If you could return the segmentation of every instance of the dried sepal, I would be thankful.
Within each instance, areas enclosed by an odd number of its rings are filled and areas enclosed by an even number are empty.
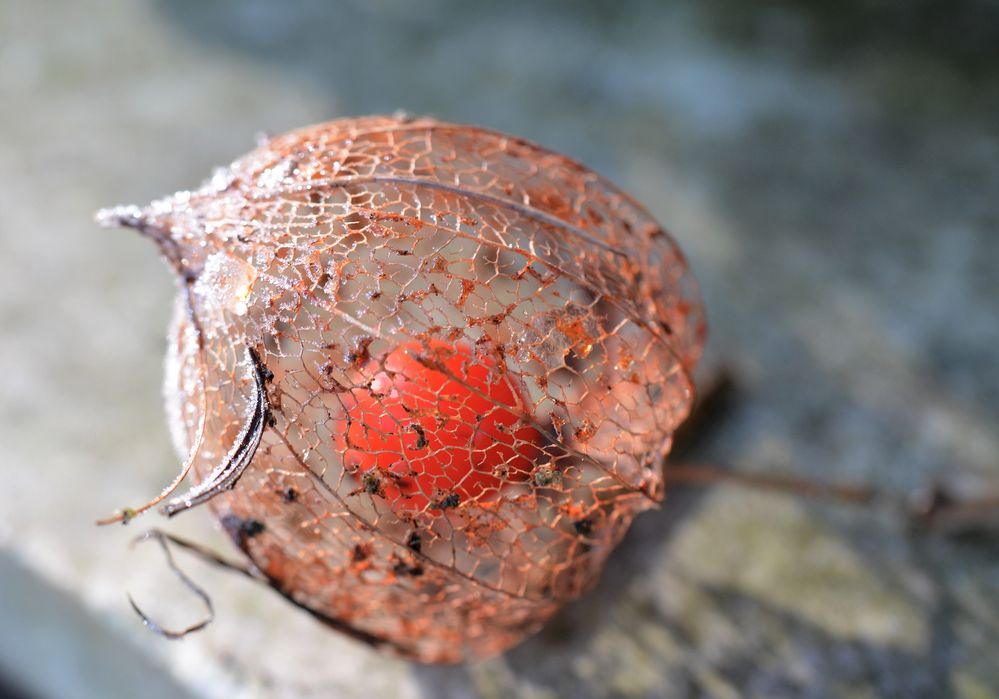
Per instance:
[[[266,383],[272,375],[263,363],[259,355],[251,346],[247,345],[246,349],[248,365],[253,378],[254,392],[250,410],[243,427],[226,456],[207,477],[184,494],[167,503],[161,510],[165,515],[172,516],[206,502],[223,492],[234,488],[245,470],[250,464],[260,443],[263,433],[271,418],[267,396]]]

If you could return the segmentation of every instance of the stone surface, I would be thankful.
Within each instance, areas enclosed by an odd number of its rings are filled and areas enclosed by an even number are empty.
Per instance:
[[[163,338],[173,287],[149,243],[90,223],[96,207],[147,200],[190,185],[252,145],[255,132],[274,132],[335,116],[404,109],[519,133],[582,159],[635,193],[677,235],[703,285],[712,326],[709,362],[730,364],[739,384],[738,400],[689,457],[749,472],[789,473],[875,486],[900,497],[935,478],[969,494],[999,491],[999,283],[997,13],[986,1],[956,3],[940,14],[930,2],[817,4],[810,10],[776,0],[737,10],[714,1],[668,10],[649,2],[579,4],[573,14],[531,3],[292,2],[33,3],[16,0],[0,5],[0,125],[0,356],[6,381],[1,396],[0,595],[11,610],[77,604],[68,615],[4,616],[0,625],[0,672],[44,695],[97,696],[103,687],[71,671],[73,661],[147,667],[152,683],[181,683],[192,696],[855,697],[999,697],[999,540],[913,536],[892,507],[854,508],[729,487],[674,493],[662,511],[641,516],[594,593],[572,605],[538,636],[499,659],[461,668],[424,668],[388,659],[328,632],[263,589],[192,561],[186,568],[213,593],[219,619],[206,632],[169,644],[144,632],[127,605],[126,590],[165,620],[181,623],[200,613],[150,546],[130,551],[126,542],[157,516],[121,528],[96,529],[91,521],[124,504],[141,503],[175,473],[159,399]],[[193,512],[168,526],[231,553],[204,513]],[[132,675],[123,672],[116,692],[128,694]],[[63,686],[39,682],[43,675],[69,678]]]

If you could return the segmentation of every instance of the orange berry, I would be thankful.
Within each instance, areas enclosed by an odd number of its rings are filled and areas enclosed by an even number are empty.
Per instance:
[[[536,429],[524,425],[525,403],[508,376],[501,373],[492,359],[473,357],[466,345],[434,341],[428,347],[416,342],[405,343],[387,355],[380,370],[368,384],[345,395],[346,416],[335,436],[343,455],[346,470],[358,477],[365,492],[384,498],[397,513],[427,509],[443,510],[465,502],[497,499],[504,482],[525,482],[542,452],[542,436]]]

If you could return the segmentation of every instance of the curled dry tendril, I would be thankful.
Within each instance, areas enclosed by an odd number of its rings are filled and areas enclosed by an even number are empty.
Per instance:
[[[191,580],[177,565],[168,544],[170,542],[181,545],[186,545],[186,543],[164,532],[157,530],[149,530],[132,541],[133,546],[148,541],[156,541],[161,548],[169,568],[182,583],[189,590],[201,601],[206,611],[204,618],[179,630],[167,629],[148,616],[138,605],[129,593],[128,598],[131,607],[141,619],[144,625],[156,634],[168,639],[175,640],[202,629],[209,625],[214,619],[214,609],[210,597],[205,590]],[[191,548],[201,548],[190,544]]]

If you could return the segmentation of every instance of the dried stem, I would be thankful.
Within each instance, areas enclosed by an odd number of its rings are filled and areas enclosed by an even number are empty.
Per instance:
[[[990,495],[974,498],[957,497],[938,482],[926,490],[908,497],[892,494],[870,486],[831,483],[798,476],[738,472],[710,464],[680,463],[667,465],[664,471],[664,481],[667,486],[707,486],[724,483],[755,489],[855,505],[886,504],[902,514],[915,530],[956,536],[985,531],[999,531],[999,495]],[[723,366],[707,379],[689,418],[676,432],[672,456],[683,456],[692,451],[709,433],[732,403],[737,393],[737,386],[730,371]]]
[[[876,490],[862,486],[832,484],[806,478],[768,474],[751,474],[737,472],[706,464],[678,464],[669,466],[665,470],[665,481],[667,485],[710,485],[723,482],[737,484],[747,487],[819,499],[829,499],[850,504],[867,504],[884,496]]]

